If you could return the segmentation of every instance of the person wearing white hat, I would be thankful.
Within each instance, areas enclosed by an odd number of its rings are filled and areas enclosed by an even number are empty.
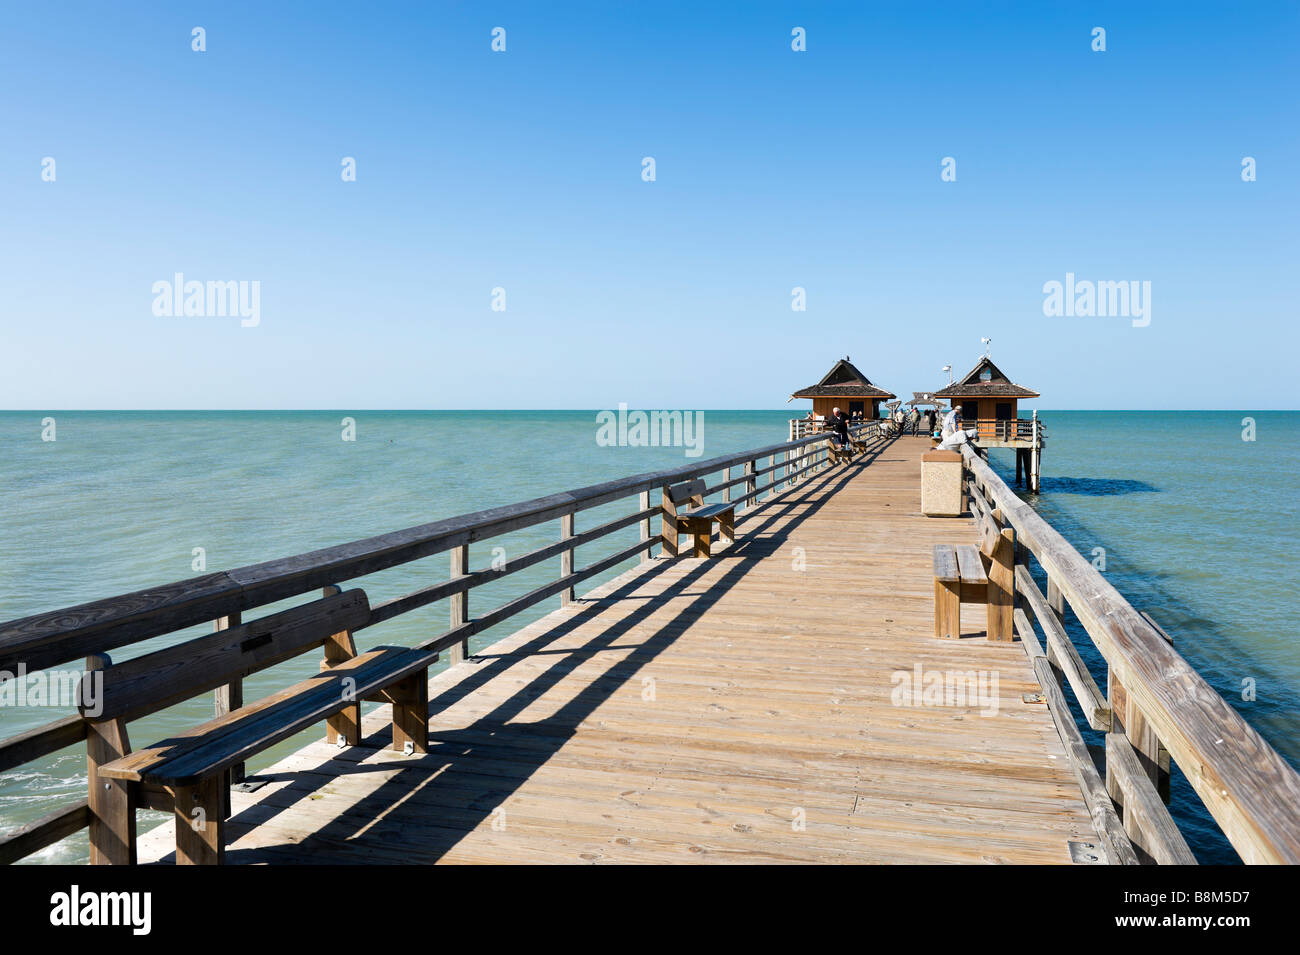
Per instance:
[[[942,430],[942,440],[938,448],[942,450],[957,450],[961,445],[972,441],[976,438],[978,433],[977,429],[961,430],[962,414],[959,407],[954,407],[945,418]]]

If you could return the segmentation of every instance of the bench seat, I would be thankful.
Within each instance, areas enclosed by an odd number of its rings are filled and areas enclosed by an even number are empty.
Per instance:
[[[961,581],[965,583],[979,585],[987,584],[988,578],[979,551],[972,545],[956,545],[955,550]]]
[[[706,519],[712,519],[729,512],[734,512],[735,505],[727,502],[722,502],[691,508],[678,512],[679,520],[691,518]]]
[[[100,776],[172,787],[194,786],[366,698],[377,694],[415,674],[422,680],[427,667],[437,660],[437,653],[398,647],[382,647],[358,656],[295,685],[160,742],[99,767]],[[427,736],[421,733],[413,748],[425,752]],[[343,681],[346,677],[355,681],[345,698]]]

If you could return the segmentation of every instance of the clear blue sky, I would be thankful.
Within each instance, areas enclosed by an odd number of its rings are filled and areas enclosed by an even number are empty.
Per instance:
[[[92,3],[6,5],[0,32],[1,408],[617,408],[775,408],[846,354],[879,384],[902,395],[944,384],[943,363],[966,372],[991,336],[993,357],[1011,377],[1042,392],[1041,408],[1295,408],[1300,187],[1297,110],[1300,4],[941,4],[421,4]],[[1042,285],[1070,272],[1082,279],[1151,281],[1151,325],[1136,329],[1127,318],[1044,317]],[[188,279],[260,281],[261,324],[251,329],[230,318],[154,316],[152,285],[179,271]],[[340,181],[342,157],[356,157],[357,182]],[[807,288],[807,312],[790,310],[792,287]],[[940,182],[940,160],[957,159],[957,181]],[[507,28],[507,52],[490,51],[494,26]],[[790,50],[792,27],[807,29],[807,52]],[[1258,181],[1241,181],[1242,157],[1256,158]],[[655,157],[657,181],[641,181],[641,157]],[[207,52],[191,51],[192,27],[205,27]],[[1091,50],[1093,26],[1106,28],[1106,53]],[[45,156],[56,158],[56,182],[40,180]],[[496,286],[506,288],[506,312],[489,308]]]

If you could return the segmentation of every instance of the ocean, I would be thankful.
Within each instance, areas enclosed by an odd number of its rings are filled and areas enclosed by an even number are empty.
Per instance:
[[[197,575],[271,559],[472,511],[783,441],[791,411],[703,411],[699,448],[610,446],[599,440],[596,412],[0,412],[0,482],[7,502],[0,512],[0,621]],[[1288,616],[1299,574],[1287,551],[1295,537],[1300,450],[1290,438],[1298,412],[1041,412],[1048,438],[1035,508],[1090,560],[1103,559],[1111,583],[1173,636],[1177,649],[1291,764],[1300,766],[1300,656]],[[85,748],[76,747],[0,775],[0,833],[8,832],[85,793]],[[1201,862],[1233,862],[1236,858],[1180,775],[1175,774],[1171,808]],[[358,634],[358,644],[411,643],[446,630],[449,608],[440,602]],[[374,603],[446,578],[449,558],[439,555],[360,580]],[[130,724],[133,741],[147,742],[211,716],[211,699],[202,697]],[[470,609],[491,607],[555,578],[550,561],[472,591]],[[471,567],[487,566],[496,546],[517,554],[550,542],[556,527],[549,523],[471,547]],[[310,654],[246,680],[248,700],[315,672],[317,660]],[[0,738],[33,728],[71,711],[49,706],[0,706]],[[32,857],[31,862],[83,862],[88,854],[84,831]],[[554,609],[557,597],[475,638],[476,649]],[[579,567],[636,540],[633,526],[579,551]],[[117,662],[207,631],[194,628],[113,652]],[[303,745],[315,730],[262,754],[248,766],[253,773]],[[578,530],[627,511],[623,503],[578,515]],[[1104,687],[1104,668],[1080,630],[1076,641]],[[1011,483],[1011,452],[993,451],[992,462]],[[626,564],[584,584],[580,590],[620,572]],[[142,829],[162,815],[142,814]]]

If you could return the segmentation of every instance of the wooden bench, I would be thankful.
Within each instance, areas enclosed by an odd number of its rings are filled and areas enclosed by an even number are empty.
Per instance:
[[[933,553],[935,637],[955,640],[960,637],[960,603],[987,603],[987,639],[994,641],[1012,641],[1014,594],[1014,531],[1009,528],[999,530],[991,521],[985,521],[980,546],[937,544]]]
[[[849,443],[843,448],[839,447],[834,439],[827,442],[827,450],[832,464],[844,463],[846,464],[850,462],[857,451],[861,450],[850,437]]]
[[[703,480],[697,479],[666,487],[663,492],[662,537],[664,555],[678,556],[678,535],[683,532],[694,536],[694,557],[709,557],[713,523],[717,522],[720,538],[734,543],[734,504],[729,502],[705,505],[702,498],[707,485]],[[677,509],[684,504],[689,505],[684,510]]]
[[[82,718],[88,719],[92,862],[135,863],[135,808],[147,808],[174,813],[177,864],[219,864],[224,861],[224,822],[229,813],[230,770],[247,759],[321,721],[326,721],[328,741],[340,746],[360,743],[361,701],[378,700],[392,704],[393,748],[404,753],[427,753],[427,669],[438,658],[436,652],[385,646],[358,655],[350,632],[369,621],[370,608],[364,591],[328,589],[322,599],[115,665],[104,656],[97,658],[99,673],[85,676],[102,682],[82,706]],[[125,722],[235,681],[319,646],[325,648],[320,672],[304,681],[137,751],[130,750]]]

